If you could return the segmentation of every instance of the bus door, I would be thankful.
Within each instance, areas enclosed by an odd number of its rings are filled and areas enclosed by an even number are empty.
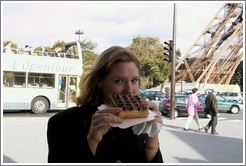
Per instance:
[[[75,105],[74,101],[76,96],[77,86],[77,76],[61,75],[59,75],[58,88],[57,108],[58,107],[63,108],[67,108]]]

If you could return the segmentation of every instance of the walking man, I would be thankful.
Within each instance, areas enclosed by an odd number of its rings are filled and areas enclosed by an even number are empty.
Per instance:
[[[220,134],[216,132],[217,121],[218,111],[216,95],[217,92],[215,90],[211,90],[213,91],[207,96],[205,101],[206,107],[205,109],[207,109],[206,111],[211,115],[211,119],[207,125],[208,126],[204,127],[205,132],[207,133],[209,128],[212,126],[211,133],[211,134],[215,135]]]

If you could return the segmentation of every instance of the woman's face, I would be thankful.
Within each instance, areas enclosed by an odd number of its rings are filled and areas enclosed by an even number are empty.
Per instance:
[[[136,65],[132,62],[123,62],[116,65],[115,65],[110,74],[106,76],[103,80],[98,83],[99,87],[102,88],[103,93],[104,97],[104,103],[108,105],[108,101],[109,95],[114,94],[132,94],[136,95],[139,89],[139,83],[140,79],[139,75],[139,71]]]

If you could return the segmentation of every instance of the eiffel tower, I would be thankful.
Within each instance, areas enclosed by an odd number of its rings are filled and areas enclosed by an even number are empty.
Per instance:
[[[187,83],[204,84],[229,84],[230,81],[236,69],[243,57],[243,3],[225,3],[219,10],[210,22],[187,52],[177,64],[175,71],[175,81],[178,82],[184,81]]]

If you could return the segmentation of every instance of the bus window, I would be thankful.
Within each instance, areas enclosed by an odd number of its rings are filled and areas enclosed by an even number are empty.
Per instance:
[[[3,71],[3,86],[6,87],[10,87],[11,83],[13,88],[13,73],[11,72]]]
[[[25,72],[12,72],[4,71],[3,74],[4,86],[7,87],[25,87]]]
[[[55,74],[50,74],[34,73],[28,73],[28,87],[31,88],[54,88],[55,86]]]

